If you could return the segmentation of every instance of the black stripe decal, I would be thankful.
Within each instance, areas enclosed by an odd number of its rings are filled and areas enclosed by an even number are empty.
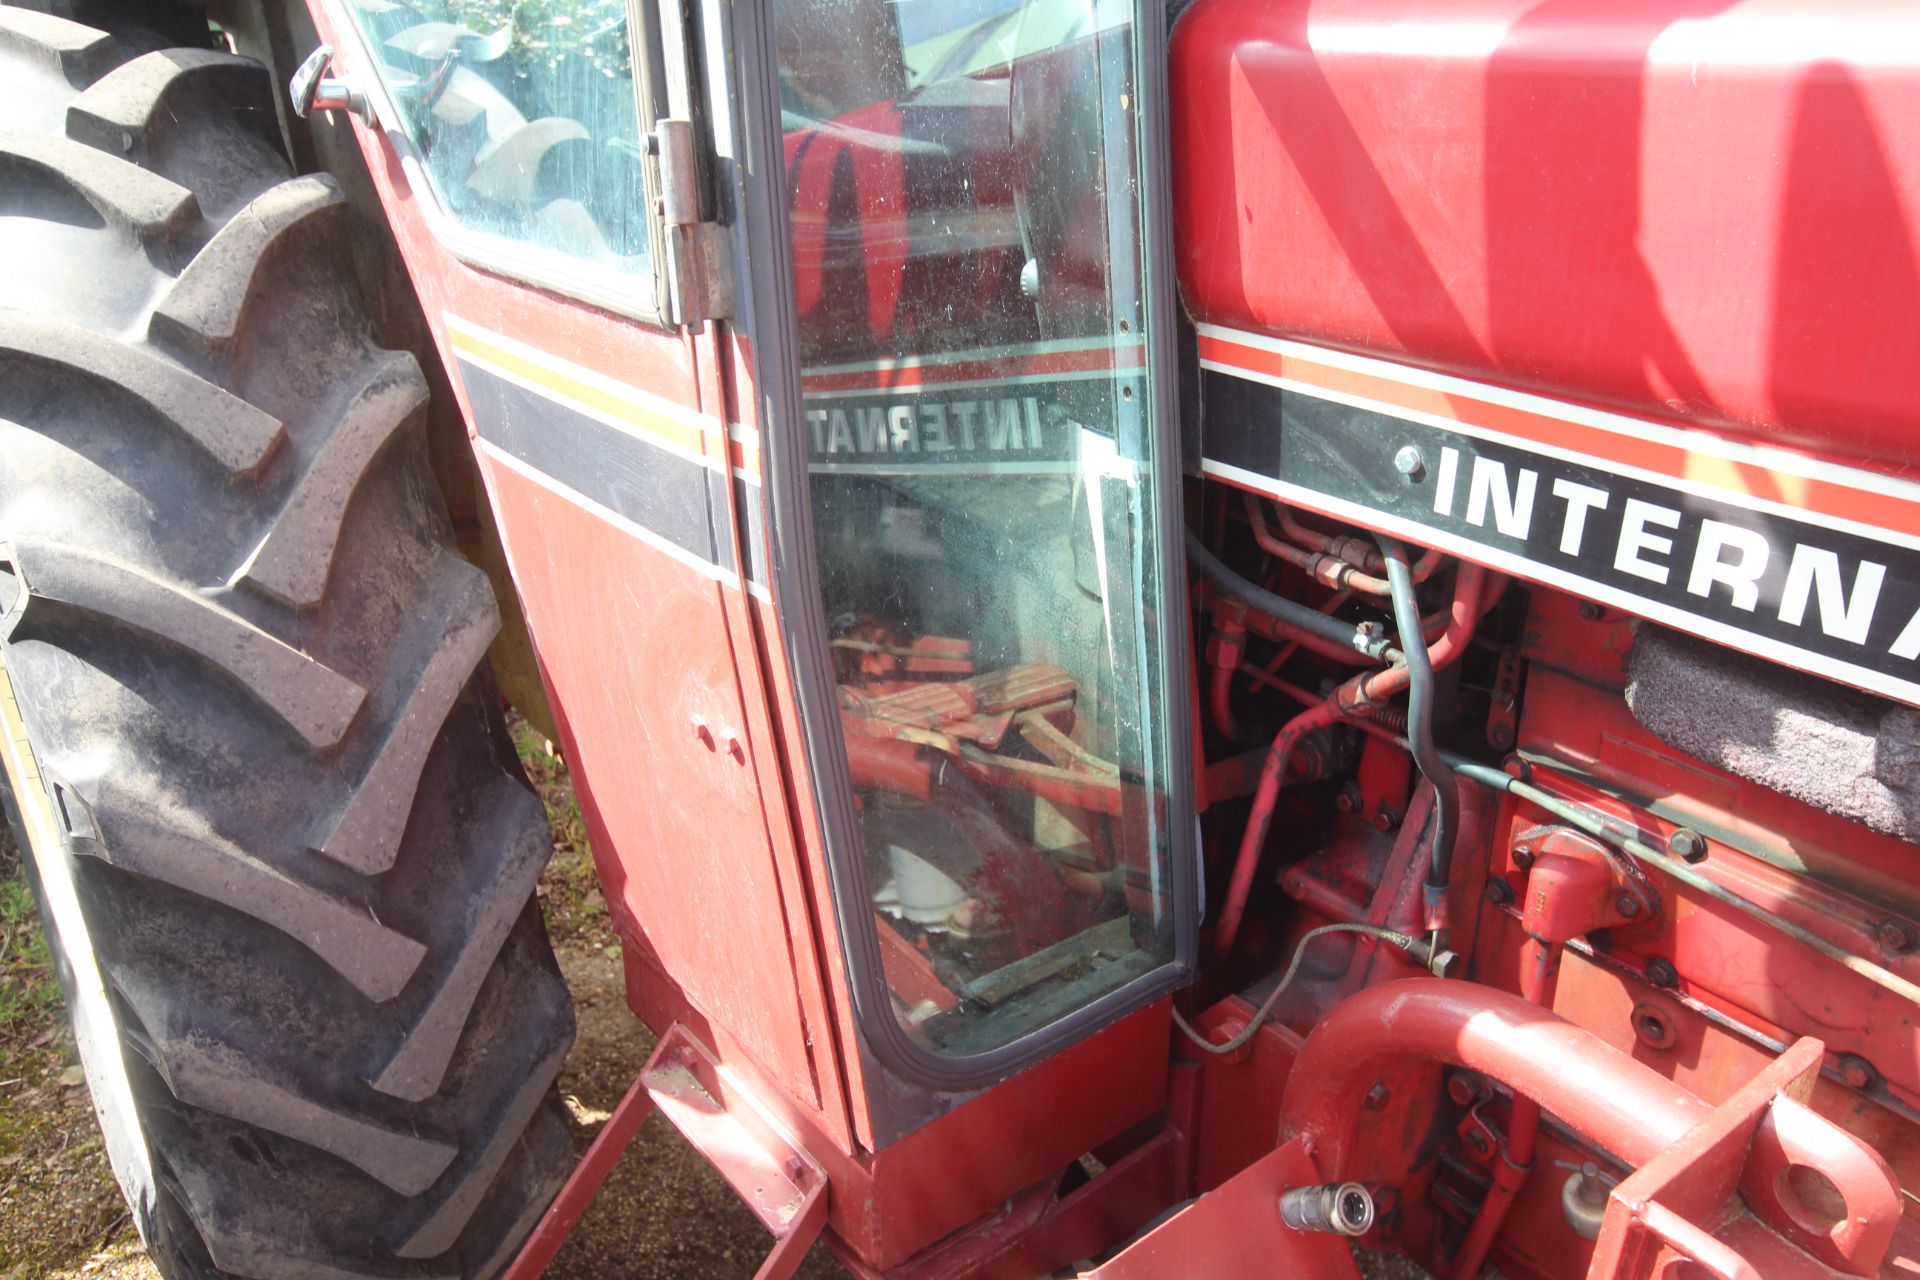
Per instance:
[[[1205,459],[1328,501],[1337,511],[1413,525],[1458,553],[1490,552],[1497,567],[1521,566],[1520,571],[1778,661],[1920,705],[1920,551],[1890,538],[1835,528],[1678,480],[1614,470],[1604,459],[1550,454],[1521,443],[1482,437],[1209,371],[1206,377]]]
[[[733,483],[736,508],[739,514],[741,542],[746,563],[746,578],[750,583],[765,587],[768,582],[765,537],[765,514],[762,504],[761,485],[735,477]]]
[[[707,505],[709,521],[709,538],[715,550],[714,560],[717,565],[729,572],[737,572],[732,531],[727,527],[730,517],[728,486],[728,471],[702,467],[707,494]]]
[[[707,562],[729,571],[734,570],[731,543],[716,541],[709,478],[717,473],[693,460],[619,430],[518,385],[462,357],[459,362],[480,437],[539,472]]]

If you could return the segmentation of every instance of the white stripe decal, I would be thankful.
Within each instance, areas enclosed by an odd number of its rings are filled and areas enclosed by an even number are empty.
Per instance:
[[[933,369],[956,364],[982,363],[1009,359],[1108,350],[1132,352],[1141,348],[1139,341],[1116,343],[1107,338],[1074,339],[892,358],[873,361],[809,367],[804,370],[804,377],[831,376],[847,373],[917,369]]]
[[[482,438],[475,438],[472,443],[476,449],[491,461],[629,534],[705,577],[737,589],[741,584],[737,573],[719,567],[551,477],[530,467],[512,454]]]
[[[890,394],[901,396],[934,396],[950,391],[961,391],[983,387],[1002,388],[1035,384],[1122,378],[1138,378],[1140,370],[1129,368],[1100,368],[1089,370],[1073,370],[1049,372],[1011,371],[1001,376],[951,381],[932,381],[903,385],[876,381],[869,383],[809,389],[803,385],[803,396],[810,401],[839,397],[872,396]]]
[[[629,401],[641,410],[674,420],[703,432],[719,432],[724,428],[719,419],[629,383],[621,381],[468,321],[450,312],[442,312],[443,318],[449,329],[502,349],[563,376],[594,387]],[[461,358],[471,358],[469,352],[461,351]]]
[[[690,449],[642,427],[567,396],[555,388],[535,381],[464,350],[456,352],[456,363],[468,363],[500,379],[572,412],[595,421],[639,442],[715,471],[722,470],[723,460]]]
[[[1696,454],[1920,503],[1920,484],[1778,448],[1742,442],[1707,430],[1685,428],[1597,409],[1391,362],[1270,336],[1201,323],[1196,328],[1202,336],[1446,394],[1459,395],[1632,438],[1640,438]],[[1238,366],[1207,360],[1201,365],[1234,376],[1265,382],[1275,381]],[[1302,384],[1291,388],[1331,399],[1334,393]],[[1411,418],[1409,410],[1369,404],[1369,408]],[[1465,425],[1448,420],[1449,430]],[[1665,476],[1668,484],[1679,477]]]
[[[1504,444],[1528,452],[1666,486],[1697,496],[1713,496],[1748,508],[1919,550],[1920,537],[1844,518],[1685,477],[1623,463],[1598,455],[1564,448],[1478,426],[1466,421],[1428,413],[1287,378],[1277,377],[1215,361],[1202,360],[1202,369],[1442,430]]]

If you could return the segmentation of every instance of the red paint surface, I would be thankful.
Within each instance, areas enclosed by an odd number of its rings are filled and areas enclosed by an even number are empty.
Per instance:
[[[1920,401],[1920,292],[1910,242],[1920,207],[1920,93],[1849,34],[1858,3],[1820,10],[1821,39],[1784,39],[1787,6],[1477,0],[1392,27],[1406,5],[1374,0],[1200,0],[1180,22],[1173,67],[1178,252],[1186,300],[1202,319],[1398,358],[1488,381],[1764,437],[1895,470],[1912,462],[1911,405]],[[1383,1019],[1336,1000],[1386,1001],[1410,968],[1396,951],[1363,940],[1337,975],[1309,974],[1246,1056],[1169,1069],[1166,1005],[1151,1007],[888,1145],[877,1143],[830,907],[829,887],[774,604],[705,578],[510,471],[487,471],[626,950],[631,1003],[656,1028],[683,1022],[830,1180],[830,1231],[856,1271],[950,1276],[1116,1244],[1190,1190],[1225,1188],[1139,1256],[1179,1243],[1188,1273],[1247,1224],[1271,1227],[1272,1178],[1319,1176],[1275,1143],[1283,1092],[1345,1089],[1322,1109],[1357,1119],[1357,1144],[1403,1193],[1401,1245],[1429,1251],[1446,1233],[1428,1143],[1460,1128],[1431,1067],[1382,1066],[1383,1102],[1326,1067],[1293,1073],[1299,1029]],[[1911,1018],[1883,992],[1787,945],[1736,914],[1663,886],[1661,917],[1632,927],[1592,918],[1600,955],[1567,954],[1551,1004],[1615,1070],[1541,1082],[1553,1112],[1672,1142],[1713,1105],[1735,1098],[1773,1054],[1709,1021],[1713,1011],[1786,1043],[1808,1031],[1875,1064],[1898,1103],[1920,1102]],[[1910,891],[1912,850],[1676,756],[1635,726],[1617,695],[1630,629],[1616,613],[1587,621],[1570,598],[1536,590],[1522,648],[1529,661],[1519,743],[1895,901]],[[657,330],[461,265],[434,243],[390,152],[359,134],[444,354],[447,310],[714,417],[759,427],[744,340]],[[1322,917],[1417,922],[1422,799],[1396,837],[1347,831],[1285,873],[1294,914],[1262,936],[1292,937]],[[1479,902],[1481,861],[1519,887],[1509,845],[1541,815],[1475,800],[1463,825],[1452,915],[1475,982],[1518,990],[1519,913]],[[1715,846],[1711,875],[1863,955],[1878,954],[1861,900]],[[1517,1196],[1494,1255],[1506,1274],[1571,1278],[1586,1269],[1560,1218],[1557,1177],[1534,1176]],[[1920,1172],[1913,1126],[1855,1093],[1813,1081],[1777,1113],[1809,1135],[1801,1103],[1873,1142],[1911,1182]],[[1057,1175],[1077,1156],[1164,1114],[1168,1124],[1078,1193],[1056,1198]],[[1713,23],[1721,47],[1766,50],[1748,66],[1671,58],[1692,19]],[[1757,1260],[1778,1258],[1779,1236],[1753,1218],[1722,1233]],[[1635,821],[1659,843],[1673,824],[1572,784],[1559,790]],[[900,305],[887,271],[868,272],[864,317],[877,326]],[[707,455],[757,471],[758,446],[708,433]],[[1634,1036],[1640,1007],[1658,1008],[1675,1033],[1664,1047]],[[1653,956],[1674,961],[1681,988],[1656,992],[1638,976]],[[739,731],[740,754],[706,748],[692,717]],[[1358,825],[1406,775],[1375,766]],[[1546,1126],[1538,1165],[1584,1155]],[[1220,1029],[1249,1008],[1232,997],[1197,1020]],[[1536,1080],[1565,1047],[1530,1050]],[[1497,1096],[1480,1113],[1496,1129],[1511,1117]],[[1682,1233],[1655,1203],[1638,1221]],[[885,195],[893,177],[865,171],[867,187]],[[1911,978],[1920,960],[1880,957]]]
[[[1088,1274],[1091,1280],[1156,1280],[1177,1275],[1204,1275],[1224,1277],[1297,1276],[1321,1280],[1339,1280],[1360,1275],[1343,1236],[1292,1231],[1282,1223],[1276,1209],[1280,1194],[1289,1188],[1320,1182],[1309,1147],[1299,1141],[1276,1147],[1211,1194],[1181,1210],[1156,1230]]]
[[[1895,0],[1734,5],[1727,0],[1482,0],[1412,10],[1401,0],[1201,0],[1176,25],[1171,66],[1176,249],[1184,299],[1198,319],[1337,346],[1661,418],[1682,418],[1900,469],[1920,459],[1910,421],[1920,384],[1920,269],[1914,249],[1920,218],[1920,88],[1906,54],[1920,38],[1920,12]]]

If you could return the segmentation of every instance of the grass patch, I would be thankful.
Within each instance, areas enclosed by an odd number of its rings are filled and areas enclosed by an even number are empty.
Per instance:
[[[0,821],[0,1275],[15,1280],[37,1280],[67,1271],[110,1243],[130,1237],[132,1224],[108,1164],[81,1073],[47,944],[25,871],[6,824]]]
[[[566,763],[553,743],[517,714],[509,714],[508,723],[518,757],[544,804],[553,838],[553,856],[538,888],[550,934],[556,942],[578,940],[607,947],[616,943],[602,896],[585,822]]]
[[[10,1046],[7,1028],[41,1022],[59,1013],[60,993],[30,888],[8,835],[0,857],[0,923],[0,1078],[6,1078],[4,1057]]]

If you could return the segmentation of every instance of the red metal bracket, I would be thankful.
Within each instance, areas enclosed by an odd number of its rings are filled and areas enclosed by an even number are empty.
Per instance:
[[[1613,1189],[1589,1274],[1626,1280],[1675,1274],[1674,1264],[1696,1268],[1686,1273],[1735,1280],[1833,1274],[1877,1275],[1902,1210],[1888,1169],[1871,1149],[1845,1139],[1804,1106],[1821,1068],[1823,1045],[1804,1037],[1686,1134]]]
[[[677,1022],[661,1039],[646,1064],[506,1272],[502,1280],[539,1280],[651,1110],[657,1108],[715,1167],[774,1236],[774,1246],[756,1274],[756,1280],[784,1280],[792,1275],[827,1222],[827,1179],[820,1165],[778,1131],[750,1092],[729,1080],[715,1057]]]

